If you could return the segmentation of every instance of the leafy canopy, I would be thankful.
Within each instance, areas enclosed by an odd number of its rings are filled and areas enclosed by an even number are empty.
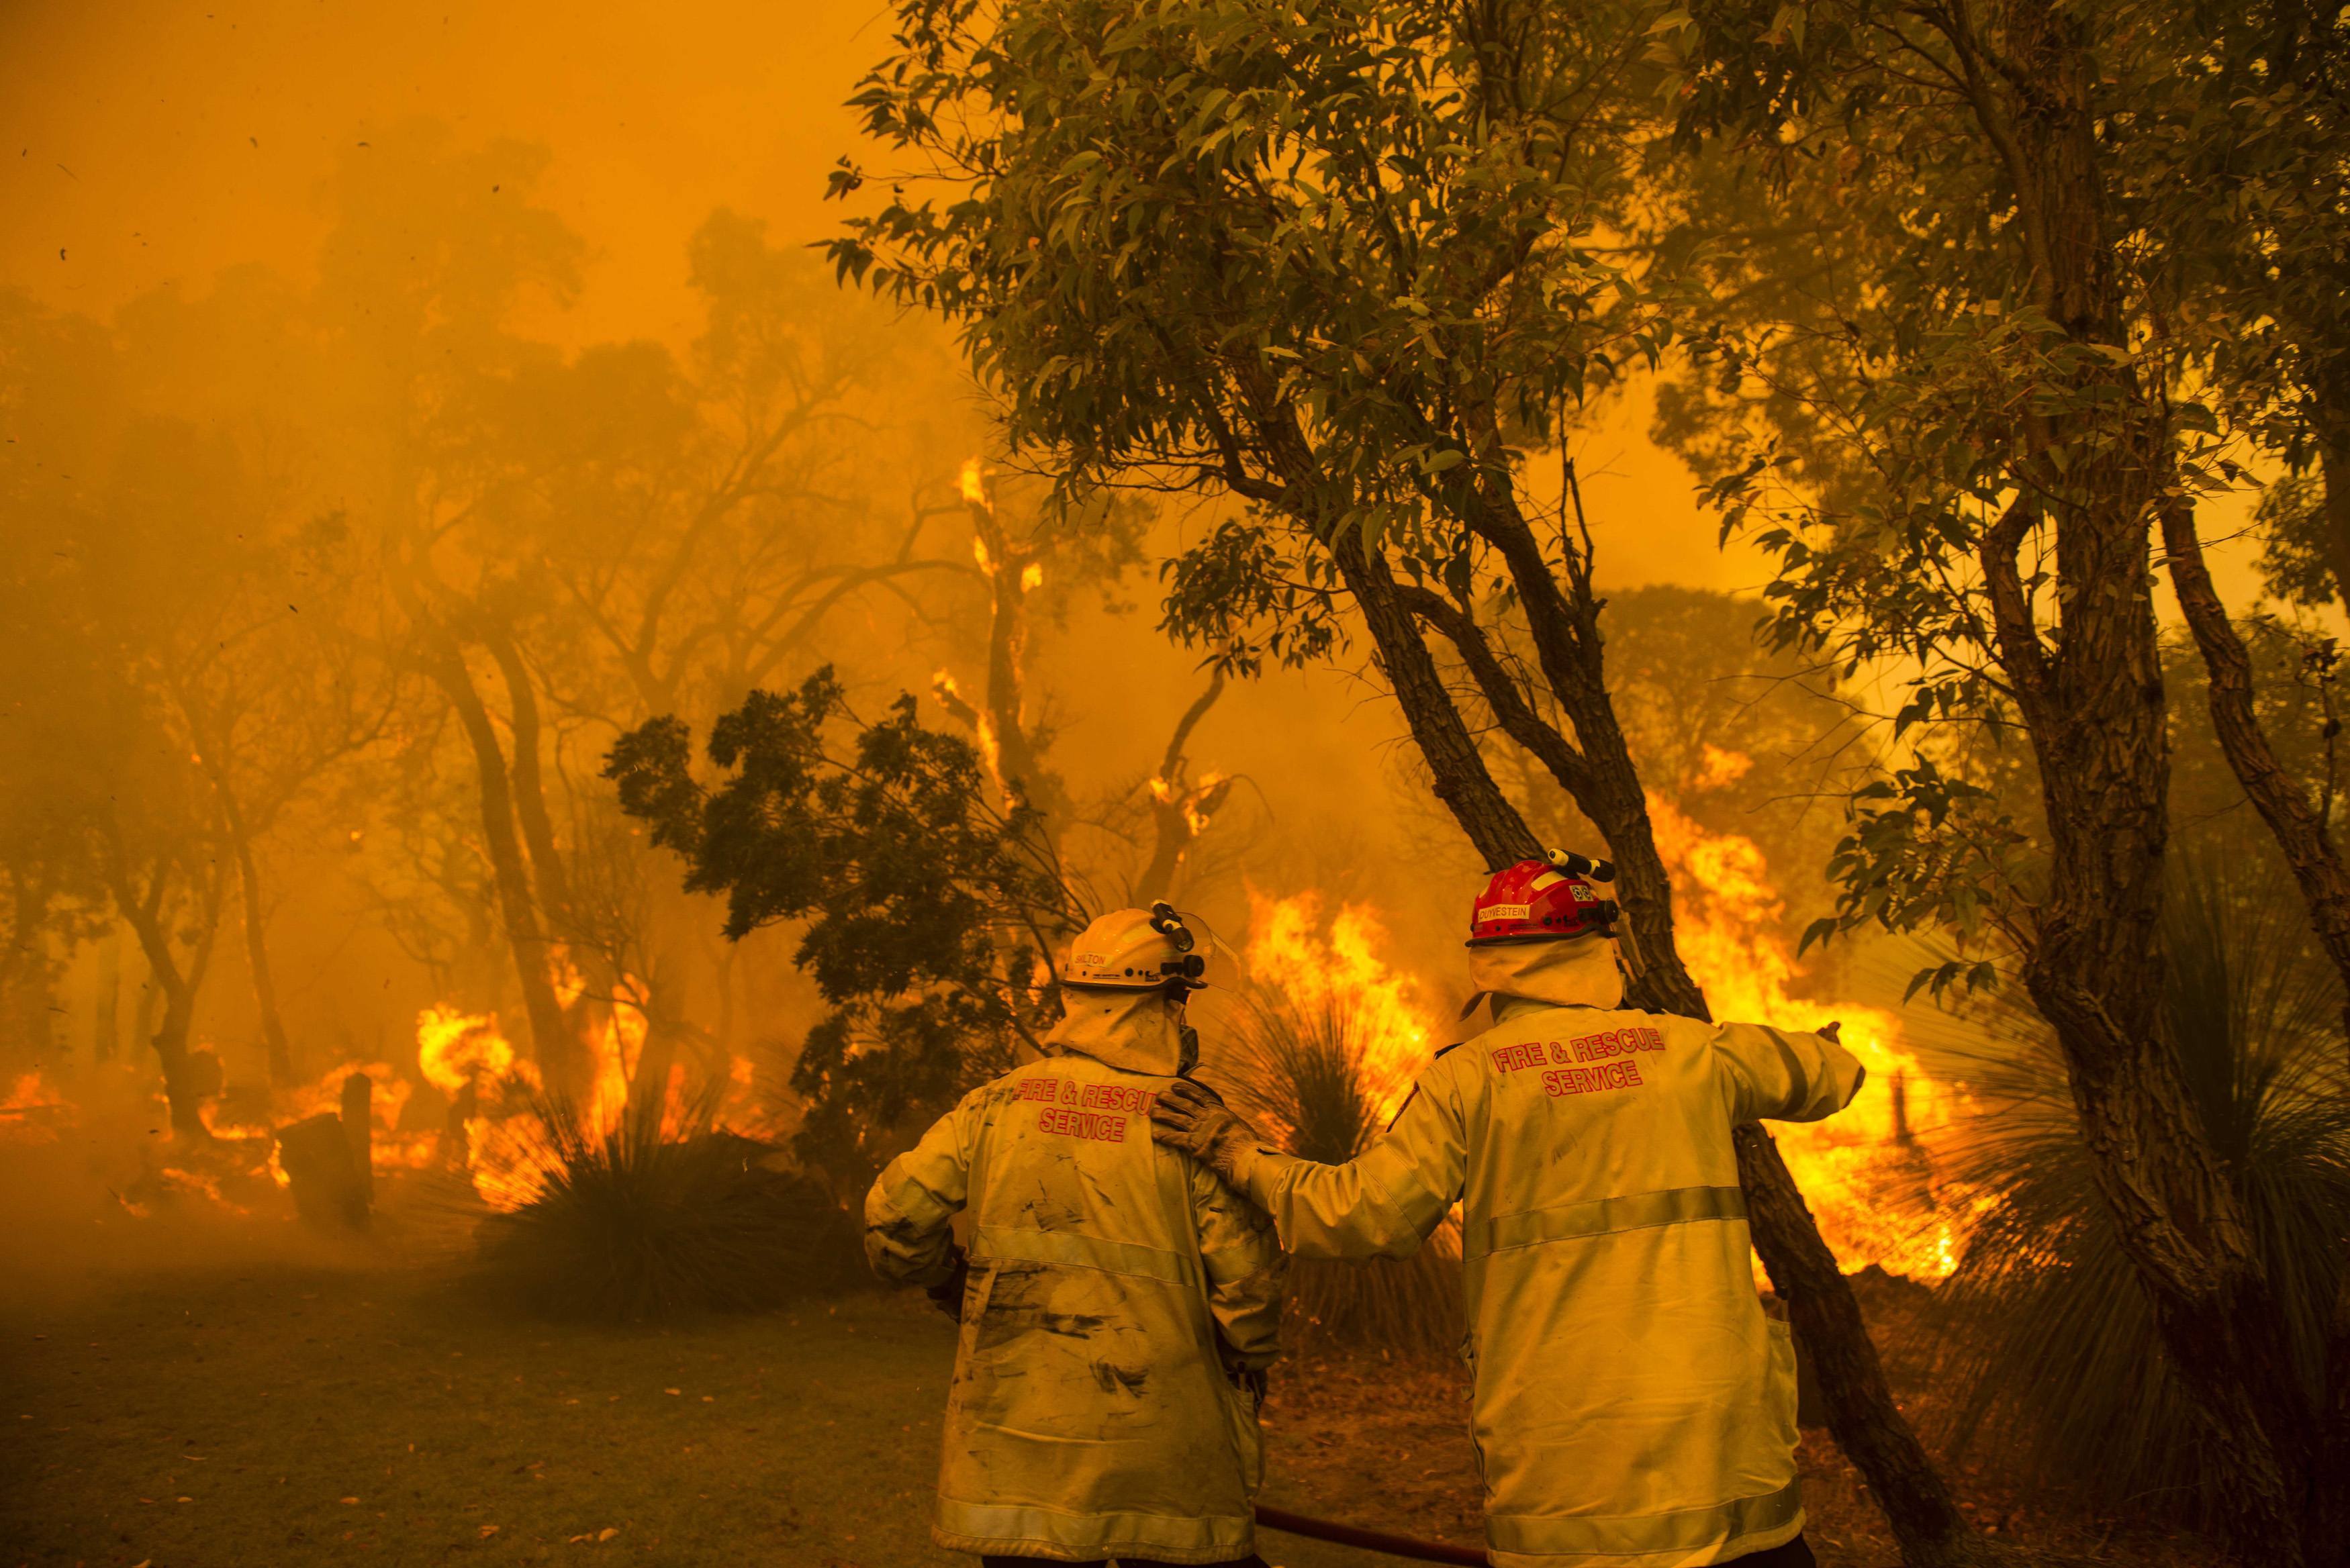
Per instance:
[[[788,693],[756,691],[714,724],[705,750],[722,778],[707,785],[693,775],[689,729],[676,717],[657,718],[619,737],[606,763],[624,812],[650,825],[652,840],[687,861],[687,890],[724,896],[730,940],[780,921],[806,922],[795,957],[833,1009],[811,1033],[793,1081],[815,1104],[799,1137],[802,1154],[837,1169],[853,1166],[909,1116],[936,1108],[971,1083],[1008,1066],[1016,1043],[1034,1044],[1060,1012],[1054,951],[1087,918],[1052,855],[1036,812],[1019,799],[1004,803],[970,742],[921,725],[913,698],[902,695],[878,722],[859,720],[828,666]]]

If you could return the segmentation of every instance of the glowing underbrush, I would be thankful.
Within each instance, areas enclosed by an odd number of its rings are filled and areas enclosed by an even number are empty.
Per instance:
[[[550,1316],[622,1322],[668,1319],[701,1312],[759,1310],[799,1297],[841,1291],[864,1278],[857,1235],[849,1220],[820,1185],[791,1170],[777,1168],[775,1146],[715,1127],[706,1107],[662,1126],[659,1114],[628,1113],[614,1126],[592,1128],[565,1102],[548,1101],[536,1114],[549,1159],[543,1187],[534,1200],[483,1220],[481,1260],[484,1282],[533,1312]]]

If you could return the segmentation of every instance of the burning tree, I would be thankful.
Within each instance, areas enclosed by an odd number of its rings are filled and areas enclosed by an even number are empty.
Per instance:
[[[1592,544],[1570,468],[1553,511],[1529,485],[1526,454],[1560,441],[1566,410],[1659,352],[1671,331],[1670,300],[1611,254],[1605,233],[1630,225],[1640,145],[1660,130],[1644,93],[1647,19],[1638,7],[1441,7],[1375,0],[1308,10],[1241,0],[1172,11],[1116,0],[987,7],[900,0],[897,55],[870,76],[858,99],[873,136],[924,166],[832,248],[841,271],[956,321],[977,368],[1004,394],[1014,447],[1042,453],[1072,493],[1118,482],[1217,491],[1246,507],[1171,566],[1168,629],[1211,646],[1235,672],[1329,656],[1354,626],[1366,632],[1442,802],[1491,867],[1538,853],[1539,843],[1494,779],[1477,732],[1488,727],[1524,751],[1602,831],[1617,864],[1645,1003],[1705,1017],[1706,1002],[1678,952],[1670,880],[1607,680]],[[1819,1374],[1836,1437],[1865,1472],[1913,1563],[1967,1561],[1981,1548],[1890,1396],[1848,1287],[1769,1139],[1751,1127],[1738,1140],[1755,1241]],[[852,197],[866,176],[844,166],[835,190]]]

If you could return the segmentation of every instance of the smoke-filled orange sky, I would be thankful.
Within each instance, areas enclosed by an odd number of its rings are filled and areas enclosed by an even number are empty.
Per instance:
[[[778,240],[815,240],[832,231],[838,211],[820,203],[826,171],[858,140],[845,101],[889,35],[874,0],[650,4],[336,6],[303,0],[245,4],[14,0],[0,10],[0,132],[10,153],[0,177],[0,280],[57,307],[103,316],[146,290],[174,285],[199,290],[221,268],[255,260],[305,279],[329,220],[323,191],[338,157],[413,116],[444,120],[463,145],[514,138],[547,146],[554,161],[533,198],[560,213],[590,245],[582,297],[560,317],[530,323],[534,334],[574,345],[644,336],[681,342],[694,327],[683,244],[696,223],[721,204],[764,218]],[[1642,410],[1627,407],[1593,433],[1581,459],[1610,578],[1745,589],[1763,576],[1752,555],[1717,551],[1712,524],[1693,504],[1687,471],[1640,437]]]
[[[403,4],[339,6],[311,0],[9,0],[0,12],[0,150],[14,149],[0,181],[0,280],[56,306],[103,316],[146,290],[175,284],[196,288],[224,266],[257,260],[303,278],[328,221],[322,192],[337,156],[413,116],[445,120],[462,144],[514,138],[550,148],[553,165],[535,194],[586,238],[591,254],[582,296],[563,317],[530,324],[544,337],[578,344],[644,336],[681,342],[693,327],[683,242],[702,217],[723,204],[765,219],[779,240],[815,240],[833,231],[837,213],[819,202],[827,169],[858,142],[846,99],[889,36],[875,1],[606,0],[590,5]],[[1739,590],[1757,587],[1766,572],[1752,551],[1717,549],[1713,522],[1696,507],[1687,470],[1644,439],[1645,401],[1635,398],[1593,430],[1579,453],[1608,578]],[[2219,545],[2222,587],[2240,601],[2254,591],[2250,550]]]

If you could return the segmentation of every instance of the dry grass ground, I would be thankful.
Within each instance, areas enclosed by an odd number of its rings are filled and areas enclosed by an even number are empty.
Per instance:
[[[449,1263],[412,1261],[397,1267],[323,1267],[280,1262],[186,1267],[0,1309],[0,1566],[206,1568],[340,1563],[781,1563],[819,1568],[969,1568],[929,1545],[923,1527],[951,1328],[916,1300],[864,1295],[791,1313],[629,1334],[519,1323],[460,1291]],[[1475,1541],[1478,1499],[1465,1429],[1465,1388],[1456,1370],[1353,1358],[1299,1363],[1282,1373],[1268,1410],[1270,1502],[1419,1535]],[[2190,1542],[2018,1506],[2012,1491],[1968,1477],[1970,1502],[2035,1564],[2124,1563],[2180,1568],[2210,1561]],[[1804,1451],[1813,1537],[1831,1568],[1887,1568],[1897,1558],[1848,1469],[1814,1436]],[[1268,1534],[1265,1555],[1287,1568],[1368,1568],[1367,1556]]]

